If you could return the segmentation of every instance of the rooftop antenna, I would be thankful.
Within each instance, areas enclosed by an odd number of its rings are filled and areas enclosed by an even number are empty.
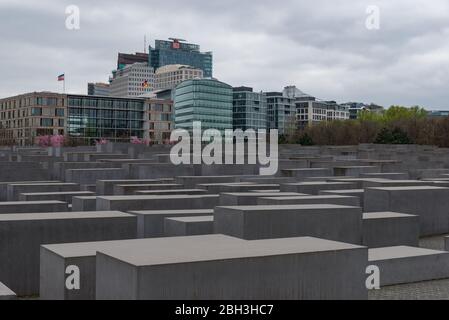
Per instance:
[[[147,53],[146,49],[147,51],[147,38],[145,34],[144,36],[144,53]]]

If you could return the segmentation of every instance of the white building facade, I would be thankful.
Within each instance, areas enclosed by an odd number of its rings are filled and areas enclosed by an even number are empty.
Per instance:
[[[177,85],[186,80],[198,78],[203,78],[203,70],[186,65],[176,64],[172,65],[168,65],[160,67],[156,70],[155,75],[154,89],[159,90],[174,89]]]
[[[120,97],[137,97],[152,92],[154,89],[154,69],[147,64],[149,63],[133,63],[135,64],[128,65],[123,68],[114,71],[110,87],[111,96]]]

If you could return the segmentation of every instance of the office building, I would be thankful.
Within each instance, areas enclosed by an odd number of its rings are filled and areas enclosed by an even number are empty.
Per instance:
[[[377,113],[381,113],[384,111],[384,107],[374,104],[375,103],[367,104],[359,102],[348,102],[341,104],[341,105],[348,108],[349,114],[349,118],[352,119],[358,119],[361,111],[367,111]]]
[[[123,69],[125,66],[130,65],[136,63],[148,63],[149,55],[146,53],[140,53],[138,52],[134,54],[118,53],[117,65],[117,69]]]
[[[231,86],[212,78],[204,78],[202,79],[193,79],[187,80],[178,85],[175,89],[174,110],[175,108],[175,128],[185,129],[189,131],[192,130],[194,121],[200,121],[203,130],[210,129],[217,129],[222,131],[233,128],[233,90]]]
[[[135,63],[126,66],[121,69],[118,69],[113,72],[110,88],[111,96],[118,97],[138,97],[154,90],[154,69],[146,63]]]
[[[160,90],[173,89],[180,83],[186,80],[197,78],[203,78],[203,71],[200,69],[185,65],[175,64],[177,65],[169,65],[163,66],[157,69],[155,73],[154,82],[154,90]]]
[[[285,134],[289,134],[293,133],[296,129],[296,118],[295,99],[287,96],[282,92],[266,92],[267,108],[267,129],[277,129],[280,135]]]
[[[200,52],[200,46],[196,44],[190,44],[181,39],[170,38],[169,40],[156,40],[154,49],[149,45],[149,64],[156,70],[163,66],[177,64],[187,65],[202,70],[204,77],[212,77],[213,73],[212,66],[212,52]]]
[[[110,88],[110,84],[104,83],[88,83],[88,95],[97,96],[109,96],[111,92]]]
[[[81,144],[92,144],[97,140],[104,138],[110,141],[128,142],[134,136],[141,138],[150,138],[153,142],[161,143],[168,139],[173,128],[173,101],[153,98],[126,98],[82,95],[51,93],[53,92],[33,92],[12,97],[0,99],[0,145],[34,145],[37,136],[52,135],[64,135]]]
[[[261,92],[253,92],[253,88],[247,87],[235,87],[233,90],[233,129],[241,129],[244,131],[248,129],[267,129],[267,99],[265,94]]]
[[[67,95],[67,135],[73,138],[77,138],[81,142],[90,144],[99,139],[105,138],[111,141],[129,141],[130,137],[135,136],[142,138],[144,134],[144,100],[140,99],[109,97],[90,96],[74,95]]]

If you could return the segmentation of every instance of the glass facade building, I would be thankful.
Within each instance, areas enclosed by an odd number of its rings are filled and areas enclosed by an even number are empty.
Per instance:
[[[266,92],[267,104],[267,129],[278,129],[278,134],[284,134],[291,129],[294,130],[295,126],[296,118],[295,99],[290,97],[286,97],[282,92]]]
[[[252,88],[246,87],[237,87],[233,89],[233,129],[241,129],[244,131],[248,129],[267,129],[267,100],[265,94],[261,92],[259,93],[255,93]]]
[[[115,98],[74,95],[68,95],[67,133],[70,137],[83,139],[90,143],[101,138],[105,138],[111,141],[129,141],[130,137],[135,136],[142,138],[144,134],[144,99],[135,99]]]
[[[214,79],[191,79],[183,82],[176,87],[175,92],[174,106],[175,112],[175,129],[181,129],[192,130],[194,121],[200,121],[202,126],[202,130],[213,129],[217,129],[222,131],[233,128],[233,90],[231,86]]]
[[[199,45],[182,42],[177,39],[173,39],[173,41],[159,40],[155,40],[155,48],[149,47],[149,63],[155,70],[160,67],[167,65],[177,64],[188,65],[203,70],[204,77],[212,77],[213,70],[212,69],[212,52],[200,52],[200,47]]]

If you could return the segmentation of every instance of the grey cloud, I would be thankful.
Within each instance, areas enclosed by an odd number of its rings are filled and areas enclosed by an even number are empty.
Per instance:
[[[35,90],[60,90],[60,85],[54,80],[60,71],[67,74],[67,88],[72,92],[85,93],[87,81],[105,81],[116,63],[117,51],[128,52],[143,51],[143,34],[151,40],[176,36],[201,44],[203,50],[214,51],[215,77],[232,85],[249,85],[258,90],[281,90],[284,85],[295,84],[304,91],[324,99],[332,99],[342,102],[353,100],[379,103],[384,105],[399,104],[411,105],[418,104],[431,108],[448,108],[449,58],[449,8],[448,1],[400,0],[321,0],[309,1],[287,0],[274,2],[270,0],[248,1],[237,0],[219,1],[192,0],[188,1],[116,1],[58,0],[22,1],[0,0],[0,29],[2,72],[0,80],[0,95],[4,96]],[[65,7],[72,3],[81,8],[81,31],[69,31],[64,27]],[[370,31],[365,28],[366,8],[369,4],[380,6],[381,30]]]

